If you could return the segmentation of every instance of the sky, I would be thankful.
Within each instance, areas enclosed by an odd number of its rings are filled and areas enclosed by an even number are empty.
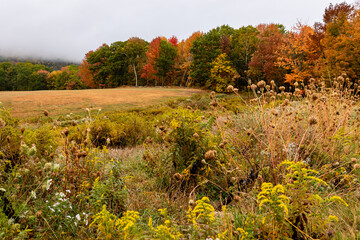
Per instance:
[[[80,62],[89,50],[94,50],[104,43],[110,44],[117,41],[125,41],[129,38],[136,36],[149,41],[158,36],[170,37],[174,35],[180,40],[185,39],[196,31],[206,32],[213,28],[226,24],[234,28],[250,25],[255,26],[262,23],[282,23],[288,30],[299,21],[306,24],[312,25],[316,22],[321,22],[325,8],[331,3],[336,4],[345,0],[200,0],[83,0],[0,0],[0,56],[40,57],[47,59],[59,59]],[[356,1],[345,1],[350,4]]]

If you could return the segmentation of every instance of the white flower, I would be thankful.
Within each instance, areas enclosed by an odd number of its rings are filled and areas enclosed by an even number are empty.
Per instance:
[[[14,219],[12,218],[11,217],[8,221],[8,225],[12,225],[14,223]]]
[[[55,212],[55,210],[49,206],[49,209],[54,212]]]
[[[47,189],[45,190],[49,190],[51,186],[52,182],[52,179],[48,179],[50,180],[47,180],[45,188]]]
[[[78,220],[79,222],[81,219],[80,214],[78,214],[75,216]]]
[[[59,195],[62,197],[65,197],[65,194],[61,192],[60,193]]]
[[[35,191],[31,191],[30,195],[31,195],[32,198],[36,199],[36,192]]]
[[[66,192],[71,193],[71,191],[70,190],[66,190]]]

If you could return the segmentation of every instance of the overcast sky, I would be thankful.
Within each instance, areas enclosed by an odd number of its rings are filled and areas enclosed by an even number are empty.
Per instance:
[[[203,0],[87,0],[0,0],[0,55],[33,56],[47,58],[56,58],[75,61],[81,61],[86,53],[97,48],[103,43],[111,44],[116,41],[124,41],[133,36],[137,36],[149,41],[158,36],[170,37],[174,35],[180,40],[185,39],[194,32],[199,30],[205,32],[220,25],[227,24],[235,28],[248,25],[257,25],[261,23],[282,23],[289,29],[299,20],[304,23],[311,25],[317,21],[321,21],[324,10],[330,3],[337,4],[344,0]],[[350,4],[355,1],[345,1]]]

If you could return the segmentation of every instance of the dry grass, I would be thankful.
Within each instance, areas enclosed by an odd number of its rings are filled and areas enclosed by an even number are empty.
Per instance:
[[[12,115],[18,117],[27,117],[42,113],[46,109],[53,115],[63,114],[71,112],[79,112],[84,110],[87,108],[92,108],[108,110],[123,109],[130,107],[143,107],[160,103],[169,98],[170,97],[184,97],[201,92],[201,90],[180,88],[118,88],[114,89],[69,90],[41,91],[34,91],[0,92],[0,101],[4,107],[11,108]]]

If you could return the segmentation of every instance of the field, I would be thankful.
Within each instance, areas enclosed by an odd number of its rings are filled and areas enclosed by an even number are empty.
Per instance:
[[[45,109],[54,115],[82,112],[87,108],[92,109],[101,109],[105,111],[110,110],[120,110],[138,107],[143,107],[160,103],[165,101],[171,97],[187,97],[200,92],[202,90],[181,88],[134,88],[128,87],[126,88],[104,89],[76,90],[71,91],[61,90],[51,91],[47,90],[41,91],[22,91],[0,92],[0,100],[5,108],[10,108],[13,116],[20,117],[27,117],[42,113]]]
[[[293,92],[284,92],[285,88],[259,82],[240,92],[229,85],[227,94],[187,89],[136,89],[132,88],[84,91],[50,91],[1,93],[3,104],[14,108],[12,114],[5,108],[0,108],[0,238],[7,239],[216,239],[359,239],[360,235],[360,107],[357,93],[350,89],[348,80],[339,77],[334,87],[325,87],[327,83],[311,83],[305,90],[305,96],[298,88]],[[95,111],[85,111],[90,107]]]

